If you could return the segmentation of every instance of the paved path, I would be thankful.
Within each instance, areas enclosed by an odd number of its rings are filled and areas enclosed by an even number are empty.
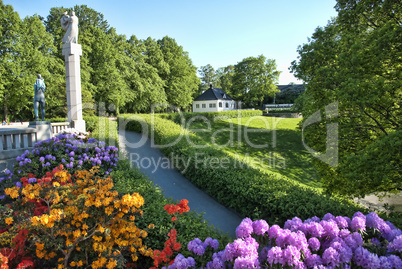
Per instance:
[[[149,139],[141,134],[129,131],[119,134],[119,146],[121,154],[123,154],[136,166],[150,178],[156,185],[160,186],[165,196],[178,200],[185,199],[189,200],[190,209],[200,212],[204,212],[204,218],[211,224],[217,228],[235,238],[235,229],[240,223],[242,219],[239,215],[228,209],[213,199],[207,194],[195,186],[176,170],[172,166],[170,162],[158,148],[152,147]]]

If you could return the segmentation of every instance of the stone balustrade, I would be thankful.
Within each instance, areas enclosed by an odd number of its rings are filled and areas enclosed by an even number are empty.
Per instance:
[[[57,134],[62,131],[66,129],[70,128],[70,123],[68,122],[54,122],[56,123],[51,123],[52,130],[52,134],[54,135]]]

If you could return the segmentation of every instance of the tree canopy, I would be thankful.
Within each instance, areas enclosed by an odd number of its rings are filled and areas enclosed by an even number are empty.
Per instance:
[[[363,196],[370,193],[395,192],[402,190],[400,152],[400,135],[402,119],[401,114],[402,78],[402,4],[395,0],[376,1],[366,0],[361,1],[347,0],[338,0],[336,7],[339,15],[322,28],[317,28],[308,43],[298,47],[299,58],[292,63],[292,72],[306,83],[305,101],[302,112],[305,122],[318,111],[322,113],[321,121],[304,128],[304,138],[309,146],[320,152],[325,152],[327,132],[326,126],[331,123],[338,123],[338,165],[332,166],[319,160],[315,161],[327,192],[351,196]],[[324,113],[324,107],[334,102],[338,104],[337,118]]]
[[[187,53],[174,39],[167,36],[160,40],[151,39],[139,40],[133,34],[127,40],[126,36],[117,34],[115,29],[109,25],[102,14],[84,5],[78,5],[69,8],[61,7],[53,7],[45,20],[35,15],[22,20],[10,5],[6,5],[0,0],[0,96],[1,113],[7,121],[10,116],[12,120],[29,120],[33,118],[33,84],[38,73],[41,73],[47,86],[46,96],[47,118],[56,117],[66,117],[66,90],[64,58],[61,53],[62,38],[65,33],[60,24],[60,19],[64,11],[74,11],[79,20],[79,34],[78,43],[82,45],[83,53],[81,59],[81,83],[84,107],[92,108],[84,110],[84,114],[91,114],[100,102],[105,104],[110,113],[129,112],[149,112],[153,104],[171,104],[179,108],[188,109],[192,101],[193,95],[198,89],[200,82],[196,75],[196,69]]]

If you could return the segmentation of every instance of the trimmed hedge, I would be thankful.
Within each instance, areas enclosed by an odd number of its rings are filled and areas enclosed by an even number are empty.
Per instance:
[[[194,134],[169,120],[149,115],[127,115],[121,114],[119,118],[119,123],[124,121],[125,129],[137,132],[146,132],[149,137],[152,131],[156,145],[171,145],[167,147],[160,147],[166,156],[177,156],[191,163],[186,169],[179,161],[177,169],[182,172],[184,176],[224,205],[234,209],[239,213],[250,218],[263,218],[271,224],[278,224],[283,225],[285,221],[296,216],[302,219],[307,219],[314,216],[323,217],[327,212],[336,215],[351,216],[357,211],[368,212],[365,208],[354,203],[347,199],[328,196],[313,188],[307,187],[282,176],[264,173],[250,167],[245,163],[226,154],[221,150],[210,147],[199,149],[191,147],[187,140],[189,139],[195,144],[201,145],[202,141]],[[208,161],[227,159],[226,168],[215,168]],[[199,162],[202,154],[204,162]],[[143,131],[142,126],[147,127]]]
[[[162,118],[170,120],[178,124],[181,124],[184,119],[186,122],[192,119],[195,121],[203,121],[207,120],[212,121],[223,119],[227,119],[243,117],[262,116],[263,112],[260,110],[237,110],[233,111],[211,112],[194,112],[172,113],[168,113],[154,114]]]
[[[103,141],[105,142],[107,146],[114,146],[118,147],[118,139],[117,122],[113,120],[111,120],[105,117],[100,117],[95,116],[91,117],[85,117],[87,131],[90,131],[90,137],[94,138],[98,140]]]

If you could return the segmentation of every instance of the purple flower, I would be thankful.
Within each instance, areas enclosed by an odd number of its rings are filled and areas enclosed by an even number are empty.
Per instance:
[[[37,182],[37,179],[35,178],[29,178],[28,181],[28,183],[32,183],[30,184],[35,183]]]
[[[72,150],[68,155],[71,157],[73,157],[75,154],[74,150],[73,152]]]
[[[332,220],[327,221],[323,220],[322,222],[321,220],[321,224],[324,230],[324,234],[322,235],[325,237],[329,237],[331,240],[339,235],[339,228],[336,222]]]
[[[313,251],[318,251],[320,247],[320,242],[317,238],[313,237],[309,239],[308,242],[308,243],[310,247]]]
[[[258,255],[246,255],[248,256],[243,256],[236,258],[234,265],[234,269],[251,268],[259,268],[259,264]]]
[[[354,251],[358,248],[362,246],[363,244],[363,240],[361,236],[358,232],[356,232],[348,236],[344,239],[344,242]]]
[[[195,238],[195,239],[189,242],[187,246],[188,250],[191,251],[196,254],[200,256],[202,256],[205,252],[205,250],[207,246],[207,244],[203,243],[199,238]]]
[[[22,186],[21,182],[17,182],[15,183],[16,187],[21,187]]]
[[[352,231],[357,231],[362,230],[364,231],[366,227],[366,219],[362,217],[358,216],[357,216],[353,218],[351,222],[351,227]]]
[[[269,238],[271,240],[275,239],[276,237],[277,239],[278,233],[282,230],[278,225],[274,225],[272,226],[271,226],[268,232]]]
[[[45,160],[45,158],[43,156],[39,158],[40,163],[41,162],[44,162]]]
[[[215,250],[217,250],[219,246],[219,241],[215,239],[213,239],[209,237],[207,238],[206,238],[204,242],[205,244],[210,246]]]
[[[363,268],[378,269],[380,268],[380,261],[377,255],[369,252],[368,250],[362,247],[360,247],[355,250],[353,260],[355,261],[356,265],[363,267]]]
[[[299,250],[294,246],[290,245],[291,246],[287,246],[286,249],[283,250],[282,254],[283,262],[284,264],[288,264],[289,266],[293,266],[297,264],[298,261],[300,261],[301,254]]]
[[[237,238],[244,238],[250,236],[253,232],[253,223],[251,219],[250,218],[247,218],[243,219],[239,226],[236,229],[236,234]]]
[[[300,218],[296,217],[295,216],[292,220],[288,220],[285,222],[284,229],[288,229],[294,232],[298,230],[303,224],[302,220]]]
[[[324,233],[324,229],[320,223],[312,222],[307,224],[306,223],[306,227],[309,234],[313,237],[321,238],[321,237]]]
[[[331,267],[335,267],[339,265],[340,256],[339,254],[334,248],[330,247],[326,249],[323,254],[322,257],[323,264],[333,266]]]
[[[263,235],[269,230],[269,226],[267,222],[264,220],[257,220],[252,223],[253,231],[255,234],[259,235]]]
[[[167,268],[176,269],[185,269],[193,267],[195,267],[195,260],[191,257],[186,258],[181,254],[179,253],[175,258],[174,263]]]
[[[224,251],[220,251],[222,252],[215,253],[213,254],[212,261],[211,261],[207,263],[207,269],[212,269],[223,268],[221,269],[225,268],[225,262],[226,258],[224,256]]]
[[[389,256],[388,257],[388,262],[392,264],[393,268],[402,268],[402,262],[401,258],[395,255],[391,255]]]
[[[335,216],[334,216],[330,213],[326,213],[328,214],[325,214],[323,218],[321,219],[323,220],[327,220],[325,221],[331,220],[335,220]]]
[[[388,251],[393,252],[402,252],[402,235],[400,235],[396,237],[388,246]]]
[[[282,249],[279,247],[278,246],[271,248],[268,252],[267,257],[267,261],[271,266],[272,268],[273,264],[278,264],[285,265],[283,261],[283,257]]]
[[[62,163],[65,163],[66,161],[63,157],[61,160]]]
[[[335,219],[336,222],[339,228],[348,228],[349,224],[348,223],[348,219],[344,217],[341,216],[337,216]]]
[[[305,258],[305,264],[306,264],[308,268],[315,268],[321,265],[322,265],[322,260],[320,256],[316,254],[314,254]]]

